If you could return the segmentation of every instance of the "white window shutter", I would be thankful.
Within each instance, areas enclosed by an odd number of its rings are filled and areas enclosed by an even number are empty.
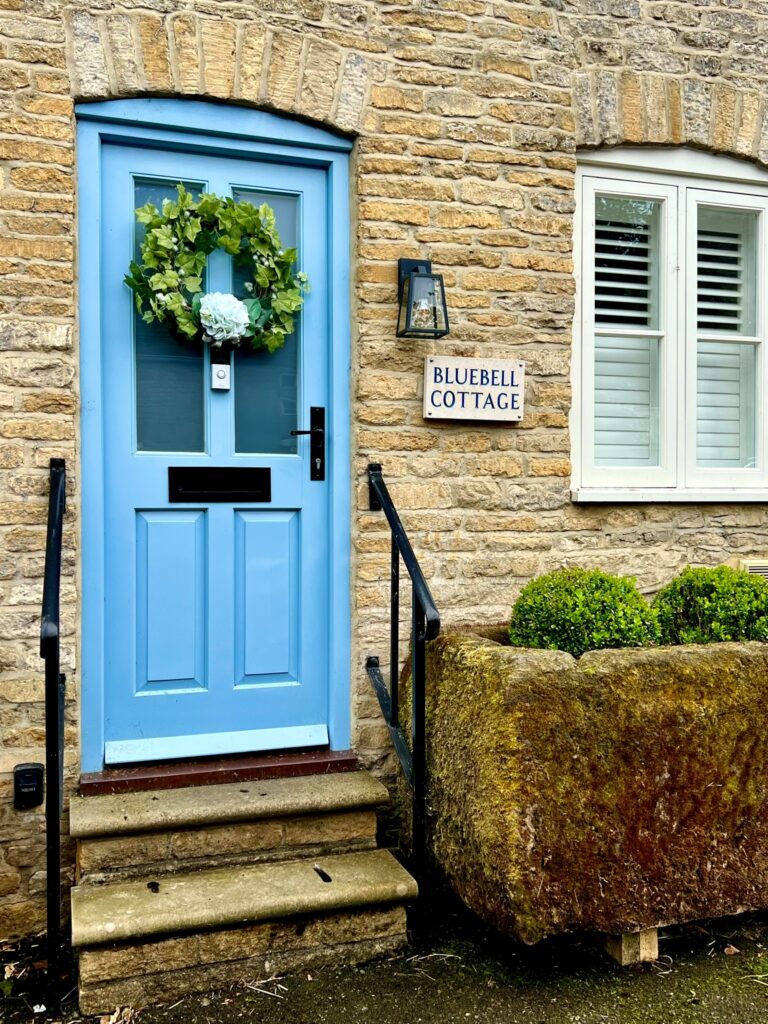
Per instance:
[[[754,345],[714,341],[699,341],[697,348],[697,377],[696,460],[699,468],[749,468],[755,465],[755,390],[756,350]]]
[[[698,337],[696,348],[696,464],[700,469],[754,468],[756,449],[755,427],[756,349],[753,343],[739,343],[739,337],[753,336],[756,329],[756,254],[757,216],[755,212],[700,204],[697,209],[696,230],[696,326]]]
[[[653,239],[651,235],[652,225],[637,218],[632,222],[629,209],[622,215],[619,203],[627,206],[630,201],[598,197],[598,205],[606,212],[596,217],[595,234],[595,326],[600,327],[612,327],[647,328],[652,326],[652,304],[654,300],[656,274],[651,266]]]
[[[658,464],[659,408],[659,338],[642,334],[659,326],[659,232],[660,202],[607,195],[597,195],[595,211],[594,265],[594,320],[596,332],[594,347],[594,457],[596,466],[653,466]]]
[[[659,344],[657,338],[597,336],[595,343],[595,465],[614,466],[656,465],[658,458],[658,362]]]

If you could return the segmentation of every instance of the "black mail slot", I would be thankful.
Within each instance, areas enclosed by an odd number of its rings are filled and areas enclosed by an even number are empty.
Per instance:
[[[271,502],[271,469],[262,467],[255,468],[227,467],[169,467],[168,472],[169,494],[169,502],[174,503],[206,502],[230,502],[234,503]]]

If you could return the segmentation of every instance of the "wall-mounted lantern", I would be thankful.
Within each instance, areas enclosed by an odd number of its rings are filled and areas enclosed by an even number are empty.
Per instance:
[[[443,276],[439,274],[432,274],[430,260],[399,259],[398,264],[398,291],[399,309],[397,337],[420,338],[439,338],[449,334],[449,326]]]

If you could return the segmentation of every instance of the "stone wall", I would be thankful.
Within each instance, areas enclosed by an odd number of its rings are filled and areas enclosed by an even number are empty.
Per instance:
[[[9,806],[12,765],[42,757],[41,668],[36,649],[48,458],[66,456],[71,482],[65,569],[66,665],[73,699],[78,685],[76,660],[78,496],[74,131],[72,101],[143,95],[185,95],[248,104],[315,121],[355,136],[353,216],[353,381],[355,523],[353,675],[356,748],[378,771],[392,772],[386,737],[362,672],[365,653],[384,650],[389,541],[380,516],[366,513],[365,464],[380,460],[447,620],[498,621],[528,577],[566,562],[634,573],[642,586],[656,586],[686,562],[714,565],[732,555],[766,552],[764,506],[660,506],[574,507],[569,501],[569,351],[573,305],[571,245],[575,147],[635,143],[688,144],[768,162],[768,12],[764,0],[315,0],[77,0],[0,0],[0,470],[0,898],[0,937],[31,931],[42,924],[43,834],[40,814],[17,815]],[[432,351],[525,358],[529,372],[526,418],[515,428],[424,424],[419,391],[423,356]],[[435,344],[395,339],[396,260],[427,255],[446,276],[453,333]],[[68,716],[68,773],[75,778],[77,729],[74,700]]]

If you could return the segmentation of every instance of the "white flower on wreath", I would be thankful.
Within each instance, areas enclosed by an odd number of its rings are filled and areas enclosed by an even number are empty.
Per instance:
[[[244,303],[231,294],[215,292],[202,296],[199,311],[200,320],[205,331],[205,339],[217,347],[227,340],[237,345],[249,326],[249,317],[248,310]]]

